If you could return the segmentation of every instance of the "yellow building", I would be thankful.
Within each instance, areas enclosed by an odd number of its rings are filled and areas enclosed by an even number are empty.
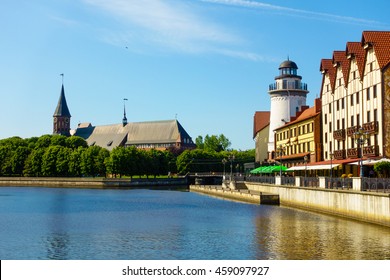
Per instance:
[[[275,135],[275,160],[288,167],[313,162],[317,162],[322,160],[321,125],[321,100],[316,98],[314,107],[303,106],[302,111],[297,112],[296,116],[291,118],[291,121],[273,131]]]

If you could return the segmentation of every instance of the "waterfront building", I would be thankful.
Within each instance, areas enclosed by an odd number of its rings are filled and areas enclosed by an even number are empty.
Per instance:
[[[70,135],[70,125],[71,115],[68,107],[67,104],[65,96],[64,86],[62,83],[62,86],[60,96],[58,101],[57,106],[53,115],[53,134],[68,136]]]
[[[296,115],[296,113],[302,110],[302,107],[306,105],[306,96],[308,92],[306,83],[301,83],[302,77],[297,74],[297,70],[298,68],[296,63],[288,59],[280,64],[279,69],[279,75],[275,77],[275,82],[269,86],[269,93],[271,101],[269,132],[268,147],[268,160],[275,160],[275,147],[274,130],[291,121],[291,117]]]
[[[175,149],[179,150],[184,149],[193,149],[197,146],[193,142],[191,137],[177,120],[147,121],[149,122],[129,122],[125,122],[119,124],[94,126],[90,123],[80,123],[74,133],[75,136],[80,136],[86,140],[89,146],[99,146],[111,150],[116,147],[120,146],[125,147],[134,146],[141,149],[151,149],[162,150]]]
[[[357,161],[361,157],[367,158],[386,157],[390,156],[390,103],[388,96],[390,96],[390,31],[364,31],[360,42],[347,42],[345,50],[334,51],[332,59],[321,59],[320,70],[323,76],[321,90],[323,129],[322,133],[323,143],[323,158],[328,161],[333,159],[342,164],[353,160]],[[363,130],[365,138],[361,147],[355,137],[359,129]],[[343,173],[358,173],[356,168],[343,166]]]
[[[268,148],[267,150],[269,138],[270,112],[268,111],[257,111],[254,116],[253,137],[255,144],[255,162],[261,163],[267,161],[268,157]]]
[[[317,162],[322,160],[321,124],[321,99],[316,98],[314,107],[302,106],[302,110],[297,112],[296,116],[291,117],[291,121],[275,129],[275,143],[276,149],[275,160],[281,162],[284,166],[291,167],[297,165],[309,164],[312,162]]]

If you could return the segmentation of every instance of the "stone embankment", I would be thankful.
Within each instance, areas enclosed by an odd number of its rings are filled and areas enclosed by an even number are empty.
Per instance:
[[[36,178],[28,177],[0,177],[0,186],[28,186],[62,188],[86,188],[97,189],[130,188],[147,188],[170,189],[188,189],[187,179],[183,178],[147,179],[126,179],[104,178],[48,178],[40,177]]]

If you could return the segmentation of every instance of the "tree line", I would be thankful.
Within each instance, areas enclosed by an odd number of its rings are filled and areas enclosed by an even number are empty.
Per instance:
[[[190,172],[222,172],[229,164],[233,166],[233,161],[228,159],[234,158],[234,170],[241,171],[244,162],[254,162],[254,150],[242,152],[206,149],[202,147],[192,150],[179,151],[175,150],[144,150],[133,147],[117,147],[110,151],[98,146],[89,146],[83,138],[76,136],[45,135],[25,139],[14,137],[0,140],[0,176],[60,177],[103,176],[109,175],[114,176],[156,176],[176,173],[183,174]]]

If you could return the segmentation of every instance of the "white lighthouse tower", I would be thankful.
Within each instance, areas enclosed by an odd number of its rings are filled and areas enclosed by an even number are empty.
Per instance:
[[[291,116],[295,116],[297,112],[301,110],[301,107],[306,105],[306,96],[309,91],[307,89],[307,84],[301,82],[302,78],[301,76],[297,75],[297,67],[296,63],[288,59],[280,64],[279,69],[279,76],[275,77],[275,82],[269,86],[269,93],[271,100],[270,119],[269,136],[268,149],[269,159],[274,158],[275,145],[274,136],[274,130],[279,127],[290,121]]]

